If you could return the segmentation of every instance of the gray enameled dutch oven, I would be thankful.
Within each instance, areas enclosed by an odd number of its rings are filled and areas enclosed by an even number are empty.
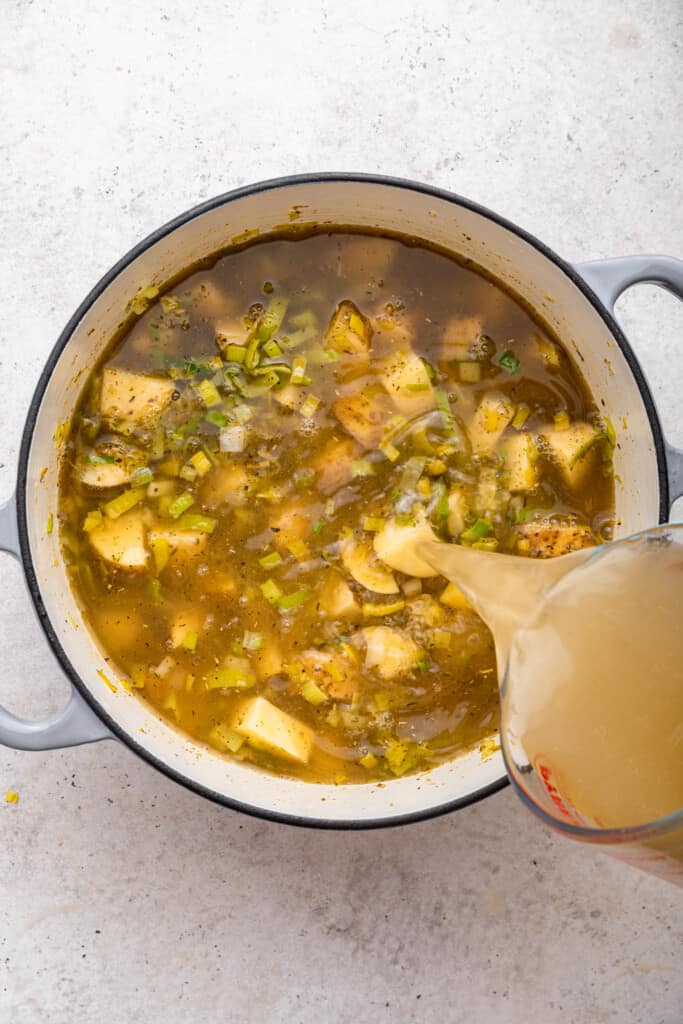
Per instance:
[[[70,419],[84,380],[125,315],[126,302],[142,287],[166,282],[196,260],[227,246],[247,229],[265,234],[286,222],[293,206],[301,207],[304,221],[389,229],[421,238],[466,256],[504,282],[548,322],[576,358],[597,402],[620,428],[616,457],[618,537],[666,520],[672,501],[683,493],[683,453],[666,445],[648,385],[627,341],[613,317],[614,302],[627,287],[645,281],[661,285],[683,298],[683,261],[661,256],[626,257],[571,266],[526,232],[493,213],[455,195],[404,180],[359,175],[325,174],[277,179],[237,190],[200,205],[164,226],[134,248],[99,282],[70,320],[49,357],[30,406],[21,447],[15,496],[0,509],[0,547],[21,561],[33,603],[48,641],[74,689],[66,710],[49,721],[27,723],[0,707],[0,742],[16,748],[38,750],[74,745],[115,737],[173,779],[222,804],[270,819],[321,827],[362,828],[415,821],[463,806],[498,790],[506,781],[501,753],[484,759],[478,750],[423,774],[397,779],[383,785],[324,786],[278,777],[226,758],[183,735],[158,716],[151,707],[119,686],[113,693],[98,674],[104,658],[70,590],[56,533],[46,534],[47,517],[56,511],[59,452],[54,441],[56,423]]]

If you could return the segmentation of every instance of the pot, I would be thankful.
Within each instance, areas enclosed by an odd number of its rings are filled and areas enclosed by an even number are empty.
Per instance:
[[[660,284],[683,298],[683,261],[661,256],[629,257],[571,266],[524,231],[495,214],[453,194],[403,180],[362,175],[326,174],[278,179],[233,191],[196,207],[153,233],[110,270],[76,310],[50,355],[31,402],[21,445],[15,496],[0,509],[0,548],[20,559],[34,606],[48,641],[74,689],[64,712],[49,721],[27,723],[0,707],[0,742],[15,748],[39,750],[80,744],[106,738],[118,739],[165,774],[215,802],[266,818],[318,827],[364,828],[419,820],[472,803],[502,787],[507,782],[500,752],[485,759],[478,749],[420,775],[404,777],[381,785],[327,786],[278,777],[224,757],[177,731],[148,705],[119,686],[111,690],[97,673],[105,664],[103,651],[85,623],[70,589],[56,531],[48,534],[44,525],[57,508],[59,445],[54,442],[56,424],[69,420],[90,369],[125,316],[125,305],[141,285],[162,284],[202,257],[225,247],[246,230],[266,233],[288,221],[288,212],[298,206],[305,221],[389,229],[418,237],[466,256],[503,282],[548,321],[578,362],[596,401],[613,422],[622,425],[615,455],[617,536],[624,536],[667,519],[671,501],[683,493],[683,453],[665,444],[651,393],[629,344],[612,316],[615,301],[628,286],[645,281]]]

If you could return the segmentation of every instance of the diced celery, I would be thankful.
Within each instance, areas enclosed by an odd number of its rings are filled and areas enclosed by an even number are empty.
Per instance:
[[[298,356],[294,358],[292,365],[292,373],[290,379],[290,383],[300,385],[304,383],[306,379],[305,371],[306,369],[307,361],[305,356]]]
[[[475,523],[461,534],[461,539],[469,543],[478,541],[490,534],[492,529],[491,523],[487,520],[478,518]]]
[[[363,529],[370,532],[378,532],[384,528],[386,521],[383,517],[375,517],[369,516],[364,519],[363,525]]]
[[[170,546],[168,540],[162,537],[156,537],[150,540],[150,545],[152,549],[157,574],[163,571],[168,562],[170,555]]]
[[[205,452],[200,450],[195,453],[189,460],[199,475],[202,476],[209,472],[212,468],[212,464]]]
[[[191,493],[185,491],[171,502],[168,507],[168,514],[175,519],[179,517],[194,504],[194,498]]]
[[[103,521],[103,517],[102,512],[98,509],[93,509],[88,512],[84,521],[83,526],[84,532],[88,533],[102,525]]]
[[[148,467],[140,467],[134,471],[131,477],[131,483],[133,487],[143,486],[149,484],[153,479],[153,471]]]
[[[258,330],[258,337],[261,342],[267,342],[280,328],[285,316],[289,302],[288,298],[272,296],[267,309],[261,319]]]
[[[270,578],[260,585],[260,588],[264,596],[269,602],[274,604],[277,603],[282,596],[282,592],[275,582]]]
[[[313,395],[308,395],[299,410],[301,416],[306,419],[310,419],[315,414],[321,403],[320,399]]]
[[[273,568],[282,562],[282,556],[277,552],[270,552],[270,553],[260,558],[259,563],[262,567],[268,569]]]
[[[330,697],[310,678],[306,678],[300,689],[300,694],[306,701],[314,706],[319,706],[328,702]]]
[[[530,407],[524,403],[520,403],[517,407],[511,423],[512,427],[518,430],[521,430],[528,418],[531,412]]]
[[[196,386],[196,390],[201,400],[206,407],[209,408],[220,404],[222,400],[216,386],[212,381],[206,379],[199,382]]]
[[[295,609],[305,602],[310,596],[310,591],[307,589],[302,589],[288,595],[282,596],[277,601],[278,608],[284,612],[291,611]]]
[[[182,645],[185,649],[191,652],[195,650],[198,642],[198,635],[196,631],[188,631],[183,638]]]
[[[208,673],[204,678],[204,684],[206,688],[210,690],[217,689],[235,689],[242,690],[247,689],[255,685],[256,678],[250,669],[237,666],[230,666],[228,667],[220,667]]]
[[[182,529],[188,529],[197,530],[209,534],[213,532],[217,524],[217,520],[206,515],[198,514],[183,514],[179,520],[178,525]]]
[[[228,422],[227,416],[222,413],[213,410],[209,410],[205,417],[206,421],[220,428],[226,426]]]
[[[245,346],[233,344],[229,344],[225,352],[227,361],[240,364],[244,363],[247,350]]]
[[[257,652],[263,648],[263,644],[264,638],[262,634],[255,632],[245,630],[242,641],[242,645],[245,651],[246,650]]]
[[[117,518],[137,505],[145,496],[145,488],[141,487],[139,488],[133,488],[124,492],[104,505],[104,510],[107,516],[113,519]]]
[[[305,542],[299,539],[295,539],[286,545],[289,552],[299,561],[304,561],[310,558],[310,552]]]

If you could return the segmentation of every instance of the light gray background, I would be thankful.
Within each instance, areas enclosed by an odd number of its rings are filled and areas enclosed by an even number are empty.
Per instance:
[[[137,240],[191,204],[231,187],[282,173],[322,169],[385,171],[448,187],[508,215],[570,260],[648,251],[683,255],[681,9],[677,0],[630,2],[327,2],[264,0],[169,3],[99,0],[52,3],[4,0],[0,44],[0,439],[0,498],[12,490],[21,426],[38,373],[65,320],[100,275]],[[683,1020],[682,899],[677,889],[545,833],[507,791],[456,815],[402,830],[360,834],[324,834],[265,824],[219,809],[167,781],[113,741],[91,747],[42,755],[0,750],[0,787],[20,790],[19,806],[0,805],[0,1024],[146,1024],[213,1021],[363,1024],[367,1021],[529,1024],[671,1024]],[[3,558],[0,603],[0,701],[25,714],[41,715],[62,705],[67,692],[31,613],[18,568]],[[620,304],[622,319],[643,361],[671,438],[682,444],[683,311],[671,296],[640,287]]]

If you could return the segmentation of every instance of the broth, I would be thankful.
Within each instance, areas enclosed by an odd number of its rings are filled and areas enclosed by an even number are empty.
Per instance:
[[[230,756],[315,782],[367,782],[421,770],[486,741],[496,730],[498,697],[493,639],[462,593],[415,558],[410,541],[417,534],[529,557],[548,557],[608,538],[613,514],[612,433],[560,342],[506,291],[471,266],[413,240],[338,230],[271,238],[207,260],[163,294],[144,288],[131,303],[132,321],[93,371],[73,422],[60,482],[60,538],[72,584],[89,623],[123,682],[185,732]]]

